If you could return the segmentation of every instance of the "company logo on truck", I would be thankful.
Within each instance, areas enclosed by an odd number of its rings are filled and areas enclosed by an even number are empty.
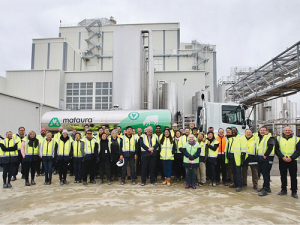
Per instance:
[[[60,127],[61,125],[58,119],[58,118],[55,117],[51,119],[48,125],[50,127]]]
[[[75,118],[65,118],[63,119],[63,123],[79,123],[77,124],[84,123],[92,123],[93,121],[93,119],[91,118],[79,118],[73,117]]]
[[[138,112],[132,112],[128,114],[129,119],[132,120],[137,120],[139,117],[140,116]]]
[[[151,116],[147,116],[145,120],[143,121],[143,125],[145,126],[149,126],[151,123],[155,125],[158,125],[158,115],[153,115]]]

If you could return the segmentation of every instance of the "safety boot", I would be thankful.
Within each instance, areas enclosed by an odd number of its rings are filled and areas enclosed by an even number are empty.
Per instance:
[[[167,183],[167,178],[165,176],[165,179],[163,183],[161,184],[166,185]]]
[[[171,178],[167,178],[167,186],[171,186]]]

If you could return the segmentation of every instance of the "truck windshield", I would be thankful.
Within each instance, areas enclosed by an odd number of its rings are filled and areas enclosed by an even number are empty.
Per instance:
[[[234,124],[240,124],[240,125],[244,123],[244,119],[242,117],[242,108],[239,106],[235,106],[223,105],[222,108],[222,121],[223,123]]]

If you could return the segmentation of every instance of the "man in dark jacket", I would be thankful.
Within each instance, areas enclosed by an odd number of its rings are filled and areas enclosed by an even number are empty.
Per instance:
[[[141,172],[142,186],[145,186],[147,175],[148,169],[150,165],[150,182],[155,186],[157,185],[156,180],[155,182],[156,176],[155,177],[156,161],[156,156],[158,151],[156,150],[159,148],[159,144],[157,138],[151,133],[153,133],[153,129],[150,125],[147,129],[147,135],[143,135],[140,139],[141,149],[141,165],[142,169]]]

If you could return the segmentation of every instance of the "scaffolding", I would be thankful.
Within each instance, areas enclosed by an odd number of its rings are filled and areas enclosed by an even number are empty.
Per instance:
[[[233,101],[247,105],[252,106],[268,101],[281,97],[288,96],[297,93],[300,89],[300,82],[299,59],[299,49],[300,41],[295,44],[262,66],[257,69],[248,73],[241,73],[237,79],[236,83],[226,90],[228,96],[230,96]]]

